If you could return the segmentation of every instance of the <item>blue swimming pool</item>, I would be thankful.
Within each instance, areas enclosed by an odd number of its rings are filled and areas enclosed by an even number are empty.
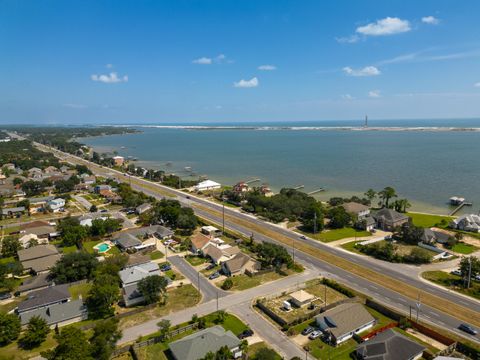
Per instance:
[[[109,244],[103,243],[97,246],[97,248],[98,252],[101,253],[108,251],[110,248]]]

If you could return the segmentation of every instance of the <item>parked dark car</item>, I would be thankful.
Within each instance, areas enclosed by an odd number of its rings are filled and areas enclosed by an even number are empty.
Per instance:
[[[0,293],[0,300],[4,300],[8,299],[12,297],[11,293],[6,292],[4,293]]]
[[[244,331],[240,334],[238,336],[239,339],[243,339],[251,336],[254,334],[254,331],[250,329],[248,329]]]
[[[99,211],[102,213],[105,213],[109,211],[107,209],[103,209]]]
[[[306,328],[300,333],[305,336],[308,335],[314,331],[315,329],[316,328],[310,326]]]
[[[210,270],[214,268],[215,268],[216,265],[212,263],[213,264],[208,265],[206,268],[206,270]]]
[[[473,335],[477,335],[478,332],[472,327],[470,325],[463,323],[461,325],[460,323],[459,329],[469,334]]]
[[[163,264],[165,265],[160,266],[160,270],[164,272],[171,270],[171,265],[167,264]]]
[[[220,273],[218,272],[216,272],[212,274],[209,276],[210,281],[211,280],[215,279],[219,277],[220,277]]]

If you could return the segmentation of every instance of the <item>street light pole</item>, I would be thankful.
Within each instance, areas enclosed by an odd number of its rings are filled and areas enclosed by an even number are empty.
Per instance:
[[[224,235],[225,231],[225,205],[224,201],[225,201],[223,197],[222,198],[222,235]]]

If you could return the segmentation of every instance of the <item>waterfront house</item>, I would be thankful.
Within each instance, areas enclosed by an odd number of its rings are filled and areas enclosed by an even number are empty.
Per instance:
[[[354,335],[362,332],[374,326],[376,321],[370,313],[366,310],[362,304],[358,303],[345,303],[337,306],[332,309],[326,311],[315,317],[316,323],[319,329],[327,335],[333,344],[338,345],[348,340]]]
[[[115,156],[111,159],[113,160],[113,165],[116,166],[123,166],[125,160],[124,157],[120,156]]]
[[[387,329],[374,337],[358,345],[355,352],[356,358],[360,360],[413,360],[420,359],[423,355],[423,353],[426,348],[392,329]]]
[[[197,192],[207,191],[216,190],[221,188],[221,184],[211,180],[206,180],[202,182],[201,182],[194,186],[194,190]]]
[[[400,227],[404,224],[408,223],[410,220],[410,218],[404,214],[398,212],[392,209],[387,208],[383,208],[372,215],[376,222],[376,227],[382,230],[387,231],[393,231],[395,228]]]
[[[475,214],[467,214],[459,217],[455,219],[450,223],[450,227],[460,230],[464,231],[475,232],[480,232],[480,216]]]
[[[347,213],[352,214],[356,217],[358,218],[362,218],[367,216],[370,214],[370,210],[368,206],[355,202],[348,202],[341,205],[340,206],[344,208]]]
[[[424,228],[426,229],[423,229],[423,233],[421,239],[422,242],[429,245],[433,245],[436,243],[444,244],[448,243],[448,240],[453,237],[452,236],[446,233],[438,231],[435,231],[428,228]]]
[[[227,332],[220,324],[194,333],[174,342],[170,343],[169,346],[173,359],[178,360],[196,360],[204,358],[207,353],[216,353],[221,347],[227,347],[230,351],[235,359],[239,358],[243,355],[240,346],[241,340],[229,330]]]
[[[234,193],[244,193],[250,191],[249,186],[247,183],[243,182],[238,182],[240,183],[235,184],[232,189]]]

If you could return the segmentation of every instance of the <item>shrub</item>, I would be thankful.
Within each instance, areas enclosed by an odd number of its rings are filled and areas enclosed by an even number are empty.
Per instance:
[[[323,278],[321,282],[323,284],[334,289],[348,297],[351,298],[355,297],[355,293],[349,289],[343,286],[336,282],[336,281],[325,278]]]
[[[228,290],[232,288],[233,287],[233,283],[232,279],[228,278],[227,278],[220,287],[224,290]]]

